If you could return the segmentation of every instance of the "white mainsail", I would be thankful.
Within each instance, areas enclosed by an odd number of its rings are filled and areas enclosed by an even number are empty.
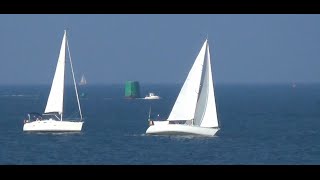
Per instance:
[[[197,105],[194,121],[194,124],[203,127],[218,127],[218,121],[217,116],[215,99],[214,92],[212,76],[211,67],[210,57],[209,44],[207,44],[207,48],[205,58],[206,60],[204,66],[205,67],[203,76],[203,81],[199,98]]]
[[[66,52],[66,32],[65,30],[62,42],[59,56],[56,69],[51,88],[47,103],[45,110],[45,113],[53,112],[57,112],[61,115],[63,111],[63,107],[64,87],[64,81]]]
[[[202,71],[206,48],[207,44],[207,40],[206,40],[201,49],[188,75],[183,85],[175,103],[171,112],[168,118],[169,122],[171,120],[190,120],[194,118],[195,111],[198,98],[200,84]]]
[[[84,75],[82,75],[81,80],[79,84],[80,85],[85,85],[87,82]]]

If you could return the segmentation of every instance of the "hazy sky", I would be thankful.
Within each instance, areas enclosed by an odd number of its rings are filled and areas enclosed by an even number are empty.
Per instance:
[[[116,14],[94,15],[85,14],[81,15],[2,15],[0,17],[1,26],[0,31],[0,84],[51,84],[56,65],[64,29],[69,28],[69,42],[72,59],[77,81],[80,81],[81,74],[85,74],[89,84],[103,83],[104,84],[123,83],[128,80],[136,80],[142,83],[183,83],[206,37],[208,36],[210,46],[214,83],[235,83],[306,82],[320,82],[320,15],[220,15],[216,14],[208,15],[120,15]]]

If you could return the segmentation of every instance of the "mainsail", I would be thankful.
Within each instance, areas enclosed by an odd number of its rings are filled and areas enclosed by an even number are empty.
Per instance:
[[[210,55],[209,45],[206,39],[183,85],[176,101],[170,114],[168,119],[169,121],[182,120],[193,120],[193,124],[196,126],[207,127],[218,127],[218,122],[216,108],[212,76],[211,68]]]
[[[47,103],[45,110],[45,113],[54,112],[58,112],[60,115],[63,111],[63,107],[64,87],[64,79],[65,71],[66,43],[66,32],[65,30],[62,42],[59,56],[56,69],[51,88]]]
[[[203,127],[218,127],[218,122],[216,110],[216,106],[214,92],[212,76],[210,58],[209,44],[207,44],[207,48],[205,57],[205,61],[204,68],[202,85],[199,97],[196,108],[196,111],[194,120],[194,124]]]
[[[183,85],[175,103],[171,112],[168,118],[169,122],[171,120],[190,120],[194,118],[195,111],[199,92],[201,77],[203,66],[204,59],[206,48],[207,41],[205,41],[187,77]]]
[[[79,83],[79,85],[83,85],[87,84],[87,82],[84,75],[83,74]]]

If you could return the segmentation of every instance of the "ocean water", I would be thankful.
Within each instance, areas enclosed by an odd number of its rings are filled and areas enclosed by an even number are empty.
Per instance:
[[[163,98],[159,100],[148,100],[138,99],[130,100],[124,99],[124,85],[93,85],[80,88],[80,92],[85,92],[88,97],[81,99],[82,110],[85,120],[82,133],[27,133],[22,131],[23,120],[28,112],[44,112],[50,86],[0,86],[0,111],[1,115],[0,124],[0,164],[48,164],[71,165],[76,164],[97,165],[134,165],[138,164],[157,165],[203,165],[229,164],[233,165],[244,164],[320,164],[320,84],[299,84],[294,88],[289,84],[269,84],[265,85],[249,84],[217,84],[215,88],[218,115],[221,128],[215,137],[171,136],[151,136],[144,134],[148,126],[147,120],[149,108],[152,107],[152,115],[167,118],[179,92],[181,85],[141,85],[141,95],[145,96],[148,92],[154,92]],[[76,104],[72,101],[73,95],[66,92],[66,115],[74,115],[77,109]],[[68,91],[73,87],[67,87]]]

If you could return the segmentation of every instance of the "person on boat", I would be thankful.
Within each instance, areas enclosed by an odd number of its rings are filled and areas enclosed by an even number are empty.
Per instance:
[[[155,125],[154,124],[153,120],[149,120],[149,126]]]

